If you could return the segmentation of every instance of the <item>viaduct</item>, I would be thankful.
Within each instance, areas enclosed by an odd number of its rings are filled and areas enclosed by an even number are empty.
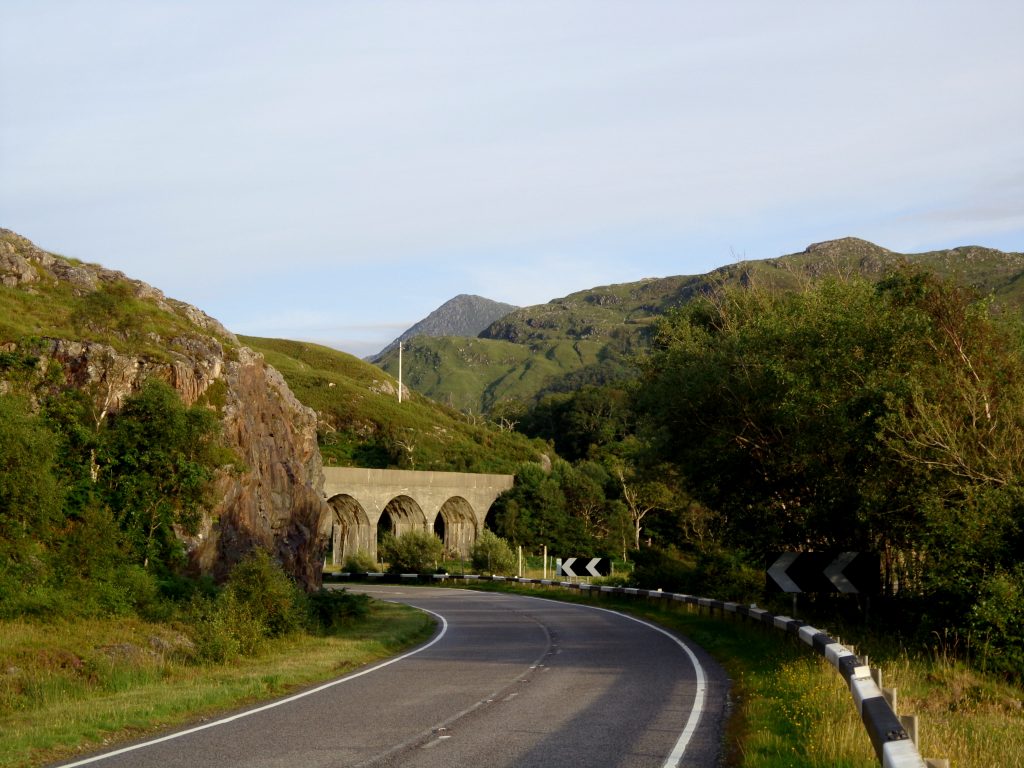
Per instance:
[[[324,467],[324,494],[333,511],[331,523],[332,564],[341,564],[349,556],[361,550],[377,557],[378,533],[389,531],[397,535],[412,530],[434,531],[442,540],[448,551],[467,557],[482,528],[489,509],[500,493],[513,487],[514,475],[507,475],[336,467]]]

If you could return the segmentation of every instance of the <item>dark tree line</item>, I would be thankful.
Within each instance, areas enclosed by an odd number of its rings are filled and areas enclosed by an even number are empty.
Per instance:
[[[1024,667],[1024,324],[965,287],[909,270],[874,284],[859,279],[831,280],[782,294],[753,287],[718,290],[680,308],[661,322],[651,352],[637,362],[638,375],[630,387],[588,388],[574,394],[551,396],[518,416],[519,429],[547,439],[575,465],[526,472],[502,507],[503,534],[515,542],[594,541],[615,552],[609,535],[584,524],[593,508],[606,529],[627,530],[639,571],[693,586],[696,571],[712,574],[725,589],[750,590],[768,552],[836,549],[878,552],[884,564],[885,591],[894,616],[909,630],[969,633],[1004,670]],[[571,495],[574,473],[589,473],[599,489],[588,504]]]

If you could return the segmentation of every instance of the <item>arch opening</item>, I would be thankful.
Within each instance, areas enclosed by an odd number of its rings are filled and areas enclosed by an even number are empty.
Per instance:
[[[328,503],[333,512],[331,536],[333,565],[342,565],[346,559],[360,551],[364,551],[376,558],[376,543],[371,536],[372,529],[366,512],[355,498],[345,493],[329,498]]]
[[[464,498],[460,496],[452,496],[440,508],[435,525],[435,532],[441,529],[439,535],[444,543],[446,552],[461,559],[469,558],[478,533],[476,518],[472,505]]]
[[[402,495],[394,498],[386,505],[379,519],[377,527],[378,541],[387,533],[393,533],[396,537],[413,530],[429,531],[425,514],[419,504],[412,497]]]

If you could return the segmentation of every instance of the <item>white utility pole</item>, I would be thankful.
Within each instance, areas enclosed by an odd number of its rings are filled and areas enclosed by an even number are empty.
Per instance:
[[[398,402],[401,403],[402,401],[402,343],[400,340],[398,350],[399,348],[399,360],[398,383]]]

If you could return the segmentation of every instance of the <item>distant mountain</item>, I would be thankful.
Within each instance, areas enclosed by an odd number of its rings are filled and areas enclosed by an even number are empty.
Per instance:
[[[476,336],[496,321],[518,308],[514,305],[498,302],[476,295],[461,294],[446,302],[407,330],[371,359],[376,362],[402,342],[417,336],[436,337],[454,337]]]
[[[1024,254],[971,246],[919,254],[901,254],[853,237],[813,244],[802,252],[771,259],[739,262],[702,275],[665,277],[583,290],[545,304],[517,309],[495,321],[475,338],[418,338],[407,342],[403,370],[405,384],[429,397],[465,411],[486,413],[503,400],[532,400],[547,393],[571,391],[583,385],[609,383],[631,376],[629,357],[647,346],[654,323],[666,312],[719,285],[756,284],[779,291],[794,290],[827,276],[856,275],[878,280],[901,265],[916,265],[971,286],[1014,312],[1024,307]],[[381,353],[375,363],[397,376],[397,351]]]

